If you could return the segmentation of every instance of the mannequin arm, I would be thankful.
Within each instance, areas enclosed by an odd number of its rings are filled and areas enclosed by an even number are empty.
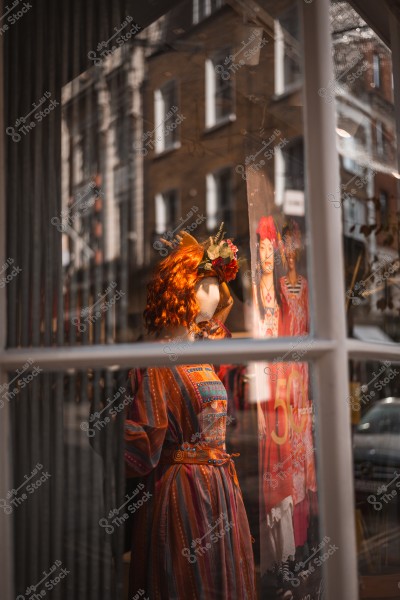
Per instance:
[[[233,305],[233,299],[231,295],[230,291],[226,283],[227,282],[222,282],[220,286],[220,300],[216,310],[212,318],[218,320],[223,323],[225,322]]]

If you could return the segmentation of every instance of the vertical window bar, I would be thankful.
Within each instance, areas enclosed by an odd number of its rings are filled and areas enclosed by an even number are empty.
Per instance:
[[[3,509],[0,513],[0,538],[6,550],[3,554],[0,564],[0,597],[7,599],[15,597],[15,593],[13,580],[14,562],[13,535],[12,529],[13,525],[12,515],[7,515]],[[5,402],[0,420],[0,454],[2,458],[0,465],[0,497],[4,499],[7,493],[12,487],[12,446],[10,432],[12,426],[9,405]],[[5,169],[5,144],[9,138],[3,134],[0,140],[0,262],[2,266],[9,257],[6,253],[6,229],[10,223],[6,223],[6,210]],[[7,288],[0,288],[0,349],[6,348],[7,340],[7,292]],[[4,52],[4,36],[0,40],[0,97],[4,98],[6,102],[4,80],[8,73],[9,66],[5,69]],[[0,131],[4,132],[5,128],[9,126],[4,117],[5,106],[3,102],[0,109]],[[0,366],[0,385],[4,385],[8,380],[7,374]],[[0,10],[2,15],[4,10],[4,2],[0,0]],[[9,87],[11,93],[15,83]]]
[[[95,298],[102,291],[104,279],[103,266],[106,259],[105,249],[107,245],[105,242],[107,234],[103,217],[106,211],[109,200],[109,181],[107,175],[108,164],[106,151],[107,147],[108,123],[105,123],[106,114],[109,107],[109,103],[104,96],[108,93],[104,70],[101,65],[99,87],[97,91],[97,107],[99,118],[98,138],[99,156],[99,171],[101,175],[101,187],[102,191],[100,212],[98,216],[101,224],[101,235],[96,246],[96,251],[101,253],[100,262],[95,257],[95,271],[96,291]],[[94,392],[95,396],[95,410],[99,410],[100,404],[104,399],[104,390],[99,384],[104,381],[102,370],[96,370],[97,378]],[[107,14],[110,3],[105,0],[101,0],[100,6],[102,19],[98,32],[100,40],[105,39],[102,34],[105,32],[104,19],[112,16]],[[108,568],[101,570],[100,578],[100,599],[106,599],[109,583]],[[107,510],[107,504],[105,499],[107,483],[107,467],[104,456],[107,451],[105,442],[102,446],[102,468],[104,475],[102,506]],[[100,539],[100,550],[99,565],[106,564],[108,545],[104,533]],[[102,320],[97,320],[94,324],[94,343],[104,342],[101,336],[102,326]]]
[[[91,587],[91,600],[99,600],[107,597],[104,593],[104,586],[103,575],[97,570],[105,571],[106,567],[102,569],[101,565],[106,564],[105,543],[105,534],[101,531],[96,515],[96,511],[93,511],[93,517],[91,521],[91,548],[97,548],[97,552],[92,552],[89,568]],[[100,370],[94,368],[92,380],[92,390],[93,400],[91,403],[90,412],[98,411],[100,406],[101,374]],[[97,432],[91,443],[92,447],[97,453],[102,454],[102,445],[100,438],[101,432]],[[101,497],[93,498],[95,507],[99,505],[104,509],[104,504],[102,496]],[[91,480],[91,484],[93,487],[93,493],[99,496],[99,491],[94,485],[94,471]],[[100,494],[102,494],[102,489],[100,489]]]
[[[20,230],[23,234],[24,216],[19,214],[19,207],[17,203],[17,189],[22,180],[18,176],[18,157],[21,151],[22,140],[18,141],[18,136],[14,141],[12,135],[6,135],[5,140],[8,162],[5,166],[8,177],[7,181],[6,198],[13,200],[7,203],[7,228],[5,232],[7,236],[6,260],[9,258],[14,260],[14,264],[23,268],[27,264],[21,265],[17,264],[20,257],[18,250],[18,221],[20,224]],[[18,113],[21,108],[22,98],[19,93],[20,85],[19,78],[23,76],[21,70],[17,69],[19,58],[19,34],[20,28],[15,28],[12,36],[0,36],[4,46],[6,59],[4,63],[6,83],[4,87],[6,105],[5,110],[5,128],[12,127],[18,133],[14,126]],[[6,345],[12,347],[17,345],[18,318],[24,307],[17,302],[19,278],[15,277],[6,287],[8,304],[7,309],[8,325]],[[25,268],[25,279],[29,270]],[[13,56],[13,61],[6,58]],[[19,222],[19,217],[23,220]],[[24,270],[20,275],[24,275]],[[25,114],[21,111],[20,115]],[[4,3],[2,5],[5,11]]]
[[[69,432],[64,433],[64,412],[68,402],[66,383],[69,379],[63,372],[56,372],[55,377],[54,442],[54,464],[57,469],[57,477],[53,499],[59,511],[54,536],[55,560],[60,560],[70,572],[65,585],[57,589],[56,600],[66,599],[69,588],[69,577],[73,575],[72,563],[73,555],[73,549],[70,544],[64,544],[68,534],[69,511],[72,507],[69,501],[69,463],[68,442]],[[56,6],[56,14],[59,14],[58,20],[53,21],[55,30],[58,24],[61,37],[61,85],[57,87],[60,105],[60,123],[59,133],[61,137],[62,109],[62,87],[68,79],[68,75],[71,71],[70,60],[70,39],[72,24],[72,12],[74,8],[74,3],[62,3],[62,8]],[[58,276],[56,280],[58,289],[57,302],[57,345],[67,344],[66,313],[72,328],[69,304],[66,311],[64,291],[64,270],[62,256],[63,234],[55,228],[55,240],[54,249]],[[57,187],[57,203],[55,216],[61,220],[61,209],[68,207],[62,205],[61,173],[60,169],[58,181],[61,182]],[[62,152],[60,139],[58,161],[61,164]],[[55,58],[55,64],[60,64]]]
[[[51,564],[55,560],[61,560],[64,564],[63,547],[63,528],[65,509],[64,500],[63,419],[63,403],[64,399],[63,376],[59,373],[44,376],[44,419],[45,442],[44,453],[51,477],[48,487],[44,488],[49,499],[49,504],[46,511],[41,508],[49,528],[50,543],[44,542],[48,548],[46,564]],[[64,321],[63,301],[62,260],[61,248],[62,236],[52,222],[53,217],[61,218],[61,166],[60,155],[53,151],[49,151],[49,159],[50,167],[47,171],[49,175],[47,199],[48,212],[45,211],[45,226],[49,232],[49,242],[47,248],[47,282],[50,297],[47,305],[48,315],[45,326],[46,344],[63,343]],[[60,78],[64,74],[58,63],[58,52],[50,53],[49,90],[52,94],[52,98],[60,104],[48,117],[48,125],[50,131],[48,149],[61,147],[61,126],[62,114]],[[61,28],[60,7],[55,3],[51,3],[47,12],[48,16],[47,28],[50,48],[56,48],[56,37]],[[62,587],[56,586],[53,592],[55,600],[62,600]]]
[[[81,600],[77,592],[77,587],[78,583],[76,579],[77,572],[76,567],[77,560],[82,560],[82,556],[78,556],[77,549],[77,529],[75,521],[78,508],[76,505],[76,491],[79,484],[77,485],[75,468],[79,457],[77,452],[78,444],[76,429],[68,427],[64,432],[65,446],[65,462],[66,466],[65,489],[65,504],[66,508],[65,517],[65,538],[64,542],[66,546],[65,566],[70,572],[63,587],[63,600],[70,598],[75,598]],[[63,394],[64,392],[64,414],[68,415],[68,411],[72,411],[74,407],[77,382],[77,376],[74,374],[64,376]]]
[[[318,411],[319,480],[322,535],[327,535],[339,549],[326,561],[324,578],[327,590],[327,600],[354,600],[358,595],[354,508],[354,492],[352,484],[351,437],[349,413],[345,399],[348,393],[344,281],[341,218],[341,213],[328,202],[329,194],[340,191],[339,164],[336,143],[334,103],[328,103],[318,94],[318,90],[325,87],[334,76],[329,15],[329,2],[299,3],[303,29],[304,59],[304,88],[305,144],[307,172],[307,190],[310,206],[308,213],[313,252],[309,256],[312,272],[312,297],[311,309],[314,313],[317,336],[335,340],[338,346],[328,355],[316,360],[316,395]],[[335,400],[328,405],[323,401],[328,398]]]

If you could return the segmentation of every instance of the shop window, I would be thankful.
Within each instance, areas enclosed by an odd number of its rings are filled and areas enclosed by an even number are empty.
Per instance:
[[[361,277],[370,285],[367,261],[386,244],[395,253],[397,236],[382,241],[374,231],[372,213],[381,184],[392,200],[395,166],[377,164],[371,123],[377,113],[386,126],[388,151],[393,107],[380,105],[368,80],[368,94],[335,100],[352,108],[351,122],[369,135],[354,134],[348,153],[339,145],[346,200],[317,193],[338,176],[327,169],[327,155],[335,158],[328,111],[310,112],[307,102],[319,100],[312,75],[323,77],[311,53],[317,49],[325,66],[331,59],[327,36],[309,34],[310,25],[321,25],[324,3],[293,3],[229,3],[222,14],[212,15],[221,3],[199,0],[182,13],[177,5],[168,15],[145,13],[152,2],[138,4],[138,21],[150,25],[103,60],[102,68],[88,67],[88,56],[67,13],[48,12],[42,2],[32,6],[32,22],[54,25],[33,31],[28,17],[21,35],[5,36],[6,124],[17,123],[21,97],[29,108],[37,103],[36,91],[63,78],[71,88],[71,104],[83,97],[81,109],[62,103],[62,129],[55,111],[17,147],[7,131],[6,209],[12,237],[4,235],[8,255],[23,272],[7,286],[9,323],[5,353],[9,362],[34,351],[44,358],[43,373],[9,397],[9,419],[2,419],[1,439],[9,440],[13,467],[9,487],[5,468],[0,482],[16,510],[13,567],[16,595],[36,588],[50,568],[50,548],[70,572],[56,592],[60,598],[184,597],[233,597],[246,588],[246,597],[272,598],[323,599],[326,580],[330,597],[344,598],[334,586],[350,587],[356,576],[345,559],[352,555],[352,532],[348,529],[349,551],[341,524],[355,512],[350,497],[341,496],[340,479],[350,481],[351,453],[335,451],[350,440],[350,422],[344,405],[346,380],[344,331],[345,297],[326,298],[337,291],[330,274],[342,276],[339,244],[341,209],[353,250],[351,264],[345,247],[349,323],[359,340],[366,336],[368,313],[354,313]],[[204,249],[211,240],[213,258],[226,266],[225,278],[234,302],[225,324],[232,337],[219,346],[211,338],[229,336],[218,324],[186,317],[187,297],[207,269]],[[363,574],[379,571],[370,556],[382,556],[379,573],[398,575],[399,539],[390,538],[399,521],[392,511],[383,541],[368,499],[369,521],[360,521],[365,543]],[[100,3],[98,16],[91,18],[90,2],[74,3],[76,22],[86,22],[94,48],[100,51],[133,21],[116,22],[115,13],[129,14],[129,3]],[[95,171],[95,208],[81,221],[79,230],[55,227],[68,191]],[[194,340],[153,328],[145,331],[142,318],[151,271],[166,255],[177,259],[172,270],[158,277],[150,326],[161,316],[184,316],[184,334],[195,332]],[[337,3],[333,50],[367,43],[370,57],[375,35],[345,3]],[[275,41],[258,59],[222,74],[217,67],[230,61],[239,38],[250,53],[249,22],[272,35],[275,21]],[[217,443],[234,453],[238,479],[232,465],[201,464],[163,444],[163,434],[184,452]],[[399,394],[397,373],[388,364],[376,380],[376,363],[357,379],[363,388],[383,386],[379,400]],[[184,228],[201,242],[196,264],[159,241]],[[399,336],[399,316],[375,311],[368,335],[386,343]],[[13,495],[42,468],[48,469],[52,479],[20,508]],[[321,146],[306,147],[315,160],[306,165],[310,185],[311,223],[306,214],[303,140],[321,130]],[[308,29],[304,102],[297,92],[301,78],[300,22]],[[338,511],[320,510],[318,466],[325,490],[337,490]],[[123,65],[124,108],[119,92],[110,95],[109,73]],[[185,101],[188,136],[179,148],[179,96]],[[182,459],[173,482],[165,480],[161,459]],[[93,236],[93,250],[82,263],[76,260],[80,246]],[[149,528],[151,509],[161,498],[162,520]],[[132,465],[144,467],[132,475],[121,461],[126,442]],[[122,591],[128,563],[122,552],[131,551],[131,589]],[[203,475],[216,482],[216,502],[208,495]],[[147,360],[158,385],[140,379]],[[222,221],[230,244],[212,237]],[[170,486],[166,493],[152,494],[155,473],[159,484]],[[394,472],[373,479],[374,486],[392,482]],[[380,307],[391,309],[386,288],[379,297]],[[197,339],[208,338],[194,360],[192,352]],[[125,146],[142,138],[142,144],[129,156]],[[291,203],[281,201],[280,189],[291,194]],[[334,495],[321,494],[325,510]],[[5,541],[4,556],[12,556],[13,548]],[[43,68],[32,73],[30,58]],[[10,394],[17,379],[10,369]],[[64,40],[62,56],[56,51],[60,37]],[[91,118],[92,134],[82,141]],[[125,422],[138,407],[133,425]],[[152,252],[144,252],[155,233]],[[319,244],[318,227],[327,237]],[[160,155],[149,161],[148,149]],[[376,175],[364,183],[365,171]],[[360,97],[372,103],[361,108]],[[308,118],[303,132],[303,107]],[[61,262],[66,247],[69,260]],[[205,96],[199,90],[205,80]]]
[[[212,231],[223,221],[227,229],[232,230],[233,210],[232,183],[232,168],[225,168],[211,174],[208,174],[206,178],[207,194],[206,208],[207,216],[207,230]]]
[[[221,123],[228,122],[234,118],[234,94],[233,79],[231,76],[225,77],[224,73],[220,72],[218,68],[225,60],[230,53],[229,49],[215,55],[212,59],[207,59],[205,65],[205,78],[206,100],[205,112],[206,120],[206,127],[209,128]]]
[[[154,136],[156,154],[176,147],[178,143],[179,120],[178,117],[178,100],[177,83],[173,80],[165,84],[155,92],[154,99],[155,123],[153,132]]]

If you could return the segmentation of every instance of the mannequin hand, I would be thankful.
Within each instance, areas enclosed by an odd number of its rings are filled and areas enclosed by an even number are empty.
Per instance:
[[[233,305],[233,299],[230,292],[229,288],[226,282],[222,282],[219,289],[220,291],[220,300],[213,318],[217,319],[223,323],[224,323]]]

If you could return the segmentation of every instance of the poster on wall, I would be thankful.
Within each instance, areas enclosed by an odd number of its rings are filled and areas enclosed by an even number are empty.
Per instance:
[[[299,218],[285,214],[275,201],[275,189],[266,169],[254,169],[249,164],[246,175],[249,214],[253,300],[253,337],[258,338],[277,338],[283,336],[297,336],[291,351],[267,363],[252,364],[253,397],[257,403],[258,427],[260,557],[260,564],[263,593],[286,589],[288,599],[295,588],[319,591],[322,573],[310,573],[306,565],[318,540],[318,513],[315,450],[313,431],[313,408],[308,363],[304,361],[307,351],[296,349],[296,345],[307,338],[309,331],[309,298],[305,259],[303,223]]]

